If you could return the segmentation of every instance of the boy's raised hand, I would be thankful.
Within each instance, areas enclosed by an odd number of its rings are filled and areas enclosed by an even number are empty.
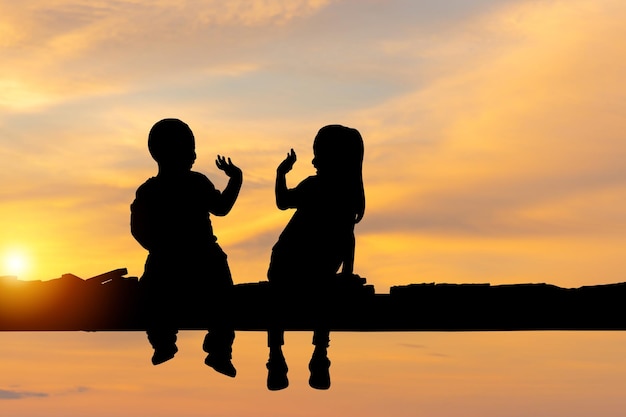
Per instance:
[[[231,178],[234,177],[242,177],[242,173],[241,169],[232,163],[231,159],[217,154],[216,165],[220,170],[224,171],[227,176]]]
[[[297,158],[295,153],[293,149],[291,149],[286,158],[280,164],[277,169],[277,173],[284,175],[285,174],[289,172],[293,167],[294,163],[295,163]]]

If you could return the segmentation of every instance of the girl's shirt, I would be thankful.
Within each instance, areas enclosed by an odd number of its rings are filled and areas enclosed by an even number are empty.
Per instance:
[[[310,176],[301,182],[296,188],[288,190],[289,200],[296,211],[280,236],[273,249],[275,262],[282,259],[302,271],[316,271],[323,270],[329,273],[335,273],[341,264],[347,245],[351,243],[354,225],[354,209],[351,204],[351,200],[341,187],[335,183],[323,180],[318,176]]]

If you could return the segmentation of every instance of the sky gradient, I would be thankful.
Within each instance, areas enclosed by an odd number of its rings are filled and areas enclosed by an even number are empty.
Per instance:
[[[415,0],[0,1],[0,275],[19,275],[23,279],[52,279],[69,272],[85,277],[126,266],[131,276],[141,276],[146,253],[129,234],[129,206],[139,185],[157,172],[147,150],[147,132],[158,119],[178,116],[194,130],[198,156],[194,169],[206,174],[220,189],[227,181],[213,163],[217,154],[230,156],[245,174],[239,201],[227,217],[212,219],[221,246],[227,251],[235,282],[264,281],[271,248],[291,214],[274,207],[274,168],[293,147],[299,160],[287,179],[292,187],[312,172],[312,140],[320,127],[335,122],[360,129],[365,141],[364,181],[368,201],[364,220],[357,227],[356,272],[386,293],[390,286],[409,282],[499,283],[546,282],[566,287],[626,281],[626,4],[620,0],[491,0],[437,2]],[[357,398],[357,389],[381,391],[382,399],[414,407],[391,373],[406,368],[404,390],[425,390],[425,380],[413,381],[426,368],[443,403],[426,404],[418,415],[459,415],[443,404],[446,383],[470,389],[469,378],[504,391],[535,393],[555,409],[550,415],[576,415],[559,396],[551,402],[534,385],[537,378],[564,395],[588,389],[587,383],[571,386],[561,371],[568,363],[600,386],[626,389],[626,363],[596,363],[587,357],[605,355],[600,349],[626,349],[626,339],[618,334],[541,334],[557,346],[575,345],[571,356],[554,363],[555,380],[542,380],[540,364],[552,363],[557,347],[532,345],[527,358],[517,342],[526,335],[384,335],[392,348],[373,335],[340,335],[335,362],[344,388],[356,396],[310,393],[308,388],[274,397],[264,391],[264,341],[260,333],[240,336],[247,341],[235,346],[259,369],[244,367],[255,383],[234,381],[230,392],[236,403],[251,392],[261,403],[275,404],[275,397],[285,403],[285,416],[303,398],[325,398],[339,407],[346,398]],[[49,364],[43,351],[29,352],[29,338],[41,337],[58,346],[85,347],[72,357],[59,356],[55,366],[77,370],[84,365],[77,357],[97,355],[93,370],[112,369],[108,380],[129,382],[120,392],[151,386],[146,397],[198,400],[203,384],[163,397],[150,381],[176,381],[159,368],[137,369],[135,382],[124,364],[145,358],[148,350],[143,335],[1,335],[3,349],[14,343],[14,355],[36,355],[38,363],[1,360],[0,405],[15,404],[15,415],[40,415],[37,406],[55,398],[34,374]],[[50,391],[75,400],[93,395],[72,372]],[[501,406],[484,397],[475,415],[541,415]],[[496,366],[538,359],[529,372],[509,383]],[[180,378],[197,382],[196,365],[167,364]],[[378,384],[357,381],[362,366],[385,375]],[[294,351],[303,358],[309,353],[308,336],[294,335]],[[393,353],[403,365],[388,370],[382,351]],[[586,404],[599,404],[612,390],[597,391]],[[96,338],[117,355],[98,355]],[[455,357],[456,368],[432,350]],[[192,406],[184,416],[206,415]],[[476,393],[468,391],[466,412]]]

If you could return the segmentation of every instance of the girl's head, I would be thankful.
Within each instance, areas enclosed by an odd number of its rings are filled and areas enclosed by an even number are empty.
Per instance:
[[[151,128],[148,138],[148,147],[151,155],[158,164],[160,168],[173,169],[190,169],[196,159],[195,148],[195,141],[193,133],[187,124],[178,119],[174,119],[170,118],[159,121]]]
[[[350,201],[355,210],[355,218],[357,222],[363,217],[365,206],[365,200],[362,175],[362,166],[364,154],[364,145],[362,137],[358,130],[340,125],[329,125],[320,129],[315,138],[313,146],[314,154],[313,164],[321,177],[329,178],[334,184],[342,188],[346,195],[350,196]]]
[[[324,174],[328,173],[335,176],[350,176],[361,172],[364,150],[363,140],[358,130],[340,125],[329,125],[320,129],[315,138],[313,146],[314,154],[313,165],[317,168],[320,173]]]

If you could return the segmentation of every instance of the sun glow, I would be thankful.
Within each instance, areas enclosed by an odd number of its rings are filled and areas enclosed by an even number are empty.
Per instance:
[[[27,258],[25,254],[20,252],[10,252],[5,255],[4,262],[4,271],[10,275],[20,276],[25,273],[28,268],[28,263]]]

